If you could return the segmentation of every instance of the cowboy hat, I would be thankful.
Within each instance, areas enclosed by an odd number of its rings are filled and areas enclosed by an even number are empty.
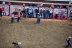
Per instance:
[[[70,38],[71,38],[71,36],[67,37]]]

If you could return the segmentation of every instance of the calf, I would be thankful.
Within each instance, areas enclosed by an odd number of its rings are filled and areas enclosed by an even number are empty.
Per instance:
[[[21,42],[14,42],[11,44],[14,44],[14,46],[21,46]]]

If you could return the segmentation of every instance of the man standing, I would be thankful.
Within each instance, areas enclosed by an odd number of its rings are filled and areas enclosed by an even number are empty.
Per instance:
[[[50,13],[49,9],[48,8],[47,13],[47,18],[51,18],[49,17]]]
[[[29,14],[29,18],[32,18],[33,14],[33,10],[31,9],[30,8],[28,12]]]
[[[62,10],[61,13],[60,19],[62,20],[65,12]]]
[[[46,10],[44,9],[43,12],[43,16],[45,20],[46,17]]]
[[[55,17],[57,20],[58,16],[58,9],[55,9],[54,13],[55,11]]]
[[[24,8],[22,12],[24,18],[26,18],[26,10]]]
[[[65,47],[71,46],[70,42],[71,40],[71,36],[69,36],[66,40],[68,45]]]
[[[41,17],[39,13],[38,12],[37,19],[37,24],[40,24],[40,17]]]
[[[20,14],[21,12],[19,8],[18,15],[17,22],[19,22],[20,18]]]
[[[50,18],[52,18],[52,12],[53,12],[51,8],[49,10],[50,13],[48,14],[50,14],[49,17]]]

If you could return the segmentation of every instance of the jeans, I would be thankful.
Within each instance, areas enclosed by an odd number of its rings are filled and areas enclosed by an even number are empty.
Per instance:
[[[47,16],[49,16],[47,12],[45,16],[47,17],[45,17],[46,19],[50,17]]]
[[[52,13],[50,13],[49,18],[52,18]]]
[[[68,40],[67,43],[68,45],[65,47],[71,46],[70,42]]]
[[[32,18],[33,14],[31,12],[29,15],[29,18]]]
[[[11,18],[11,23],[15,22],[14,21],[14,18]]]
[[[55,16],[56,20],[58,18],[58,14],[56,14]]]
[[[60,19],[63,19],[63,16],[65,15],[61,14]]]
[[[19,22],[20,18],[19,16],[17,19],[17,22]]]
[[[47,15],[47,18],[49,18],[49,15]]]
[[[46,14],[43,14],[44,20],[46,18]]]
[[[2,12],[0,12],[0,16],[2,17]]]
[[[61,21],[63,18],[63,16],[60,16]]]
[[[23,14],[24,18],[26,18],[26,14]]]
[[[38,15],[36,12],[36,17],[37,19],[37,15]]]
[[[37,18],[37,23],[40,23],[40,18]]]

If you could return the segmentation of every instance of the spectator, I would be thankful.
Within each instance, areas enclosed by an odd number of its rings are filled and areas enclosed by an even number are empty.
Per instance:
[[[42,16],[42,10],[41,8],[40,12],[41,18]]]
[[[39,13],[38,12],[37,19],[37,24],[40,24],[40,17],[41,17]]]
[[[0,8],[0,15],[2,18],[2,8]]]
[[[20,16],[21,10],[19,8],[18,15],[17,22],[19,22],[21,15]]]
[[[43,12],[43,16],[45,20],[46,17],[46,10],[44,9]]]
[[[30,16],[29,15],[28,13],[29,9],[28,7],[26,10],[26,17]]]
[[[57,20],[58,16],[58,10],[56,9],[54,13],[55,13],[55,17]]]
[[[22,12],[24,18],[26,18],[26,10],[24,8]]]
[[[12,13],[11,16],[11,23],[15,22],[14,21],[14,13]]]
[[[2,11],[3,16],[6,15],[6,12]]]
[[[62,9],[60,19],[63,19],[64,13],[64,11]]]
[[[47,18],[50,18],[49,14],[50,14],[49,10],[47,10]]]
[[[52,18],[52,9],[49,10],[50,14],[49,17]]]
[[[39,12],[39,10],[37,9],[35,9],[36,17],[36,19]]]
[[[33,10],[31,9],[28,10],[29,18],[32,18],[33,14]]]

